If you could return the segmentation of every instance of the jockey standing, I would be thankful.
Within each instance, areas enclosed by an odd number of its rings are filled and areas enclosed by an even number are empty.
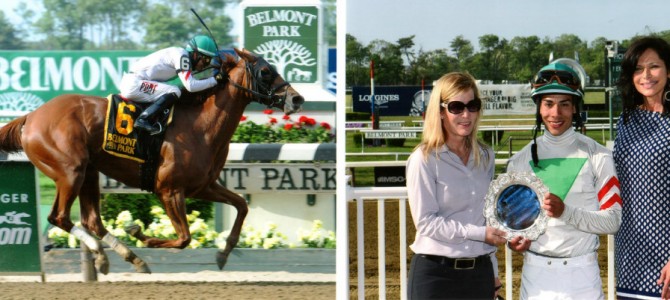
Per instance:
[[[212,77],[200,80],[194,77],[192,71],[201,71],[208,67],[218,51],[216,44],[209,36],[199,35],[191,39],[185,49],[180,47],[172,47],[159,50],[135,62],[128,73],[124,74],[121,82],[120,93],[122,97],[141,103],[153,103],[146,110],[142,112],[136,121],[133,127],[150,132],[151,135],[160,133],[162,129],[160,125],[155,123],[157,113],[171,107],[182,94],[179,88],[166,82],[178,76],[185,88],[191,92],[198,92],[214,86],[219,82],[225,81],[223,74],[217,73]]]

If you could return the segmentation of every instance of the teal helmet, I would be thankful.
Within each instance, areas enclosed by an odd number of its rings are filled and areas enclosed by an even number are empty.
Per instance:
[[[531,155],[534,166],[539,168],[539,158],[537,150],[537,146],[536,137],[543,121],[540,111],[540,101],[543,95],[554,94],[560,94],[571,95],[573,104],[575,108],[575,112],[572,119],[574,126],[578,129],[582,128],[583,124],[580,114],[583,104],[583,99],[584,95],[581,86],[581,81],[577,73],[572,67],[566,64],[556,62],[551,63],[540,69],[533,80],[532,85],[531,97],[536,105],[536,125],[533,131],[533,141],[531,147]]]
[[[533,88],[531,92],[531,97],[536,104],[538,102],[542,95],[551,94],[563,94],[572,95],[575,104],[580,104],[583,100],[584,95],[581,89],[581,82],[579,77],[575,71],[568,65],[560,63],[551,63],[540,70],[535,77],[532,84]]]
[[[197,35],[190,40],[185,49],[189,52],[195,51],[209,57],[215,57],[218,50],[216,44],[212,38],[208,36],[202,35]]]

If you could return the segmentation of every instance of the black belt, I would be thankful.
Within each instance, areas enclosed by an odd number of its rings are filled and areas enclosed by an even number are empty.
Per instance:
[[[420,254],[420,256],[427,259],[445,266],[455,269],[474,269],[478,265],[480,265],[487,261],[490,261],[490,255],[484,255],[476,257],[468,258],[453,258],[442,256],[424,254]]]

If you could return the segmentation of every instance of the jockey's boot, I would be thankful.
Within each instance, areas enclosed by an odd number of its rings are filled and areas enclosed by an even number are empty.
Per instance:
[[[155,121],[157,113],[170,108],[176,101],[179,97],[174,93],[170,93],[163,95],[155,102],[140,114],[135,123],[133,127],[142,130],[146,131],[153,135],[160,133],[162,130],[161,125]]]

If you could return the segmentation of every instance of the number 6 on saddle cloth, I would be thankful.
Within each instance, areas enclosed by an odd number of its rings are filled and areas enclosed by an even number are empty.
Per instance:
[[[144,131],[134,129],[134,122],[144,109],[151,105],[151,103],[144,104],[130,101],[122,98],[118,95],[111,95],[107,97],[109,103],[106,115],[102,149],[112,155],[129,159],[134,160],[140,163],[140,167],[141,189],[153,192],[153,185],[157,168],[158,159],[160,156],[159,152],[165,135],[165,129],[158,134],[152,135]],[[174,109],[159,112],[156,120],[162,128],[166,128],[171,122]]]

